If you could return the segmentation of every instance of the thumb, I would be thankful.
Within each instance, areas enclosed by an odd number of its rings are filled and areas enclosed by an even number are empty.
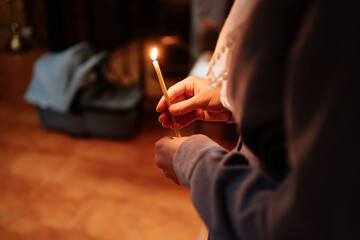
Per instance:
[[[205,92],[200,92],[200,93],[190,98],[183,101],[172,104],[169,108],[169,110],[170,114],[175,115],[184,115],[192,111],[199,109],[205,109],[209,103],[210,99],[209,100],[206,96]]]

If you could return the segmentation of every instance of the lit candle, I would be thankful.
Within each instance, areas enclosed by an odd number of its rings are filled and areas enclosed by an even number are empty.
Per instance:
[[[151,59],[153,60],[153,64],[159,81],[164,97],[168,107],[172,106],[168,95],[167,90],[162,74],[157,60],[156,61],[157,54],[157,50],[158,49],[154,48],[151,53]],[[173,126],[175,133],[176,137],[181,137],[176,121],[174,117],[170,114],[171,119],[173,124]]]

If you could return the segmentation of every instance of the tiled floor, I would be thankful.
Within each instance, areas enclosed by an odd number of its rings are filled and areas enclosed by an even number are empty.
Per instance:
[[[197,239],[200,229],[201,221],[191,203],[188,190],[174,184],[163,176],[161,171],[154,164],[154,143],[164,135],[174,135],[170,130],[164,129],[156,122],[157,116],[154,110],[155,101],[149,100],[145,101],[144,117],[138,133],[132,138],[125,141],[95,138],[79,138],[44,129],[39,123],[35,107],[23,101],[23,95],[31,78],[32,66],[37,57],[44,53],[44,50],[33,50],[19,54],[10,54],[1,49],[0,54],[0,239],[37,239],[97,240],[174,239]],[[228,126],[221,124],[205,124],[197,123],[181,131],[185,135],[201,132],[211,136],[227,148],[234,147],[234,136],[227,136]]]

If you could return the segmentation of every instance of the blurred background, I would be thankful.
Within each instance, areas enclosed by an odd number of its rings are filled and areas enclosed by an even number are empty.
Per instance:
[[[126,1],[104,0],[0,0],[0,239],[94,239],[101,240],[124,239],[200,239],[201,220],[192,206],[189,191],[165,178],[154,162],[154,144],[161,137],[175,135],[171,130],[162,128],[158,122],[155,107],[162,94],[150,57],[150,51],[154,46],[159,50],[158,60],[168,88],[191,73],[205,77],[208,62],[214,49],[218,35],[232,4],[233,0],[138,0]],[[235,126],[231,124],[196,122],[180,130],[182,135],[205,134],[212,138],[227,149],[232,149],[236,144]]]

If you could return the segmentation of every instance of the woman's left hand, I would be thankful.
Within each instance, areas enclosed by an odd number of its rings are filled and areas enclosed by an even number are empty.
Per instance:
[[[155,151],[156,153],[155,158],[155,162],[158,167],[162,169],[166,177],[167,177],[174,181],[175,183],[180,184],[177,176],[173,168],[173,157],[178,148],[184,140],[185,141],[188,137],[175,138],[169,137],[164,137],[156,142],[155,147]]]

